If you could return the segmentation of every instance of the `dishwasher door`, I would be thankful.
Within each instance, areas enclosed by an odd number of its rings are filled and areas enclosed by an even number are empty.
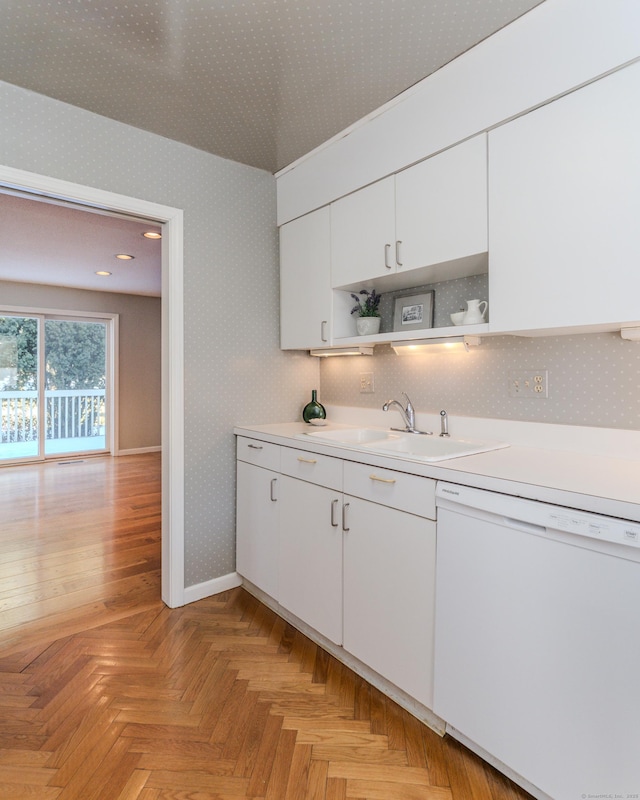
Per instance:
[[[434,711],[446,721],[454,737],[458,732],[555,800],[603,797],[639,798],[640,792],[640,525],[448,484],[438,484]]]

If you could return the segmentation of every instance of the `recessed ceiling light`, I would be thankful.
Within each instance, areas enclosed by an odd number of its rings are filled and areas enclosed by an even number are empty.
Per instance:
[[[98,271],[94,274],[101,276],[109,276],[113,273],[106,271]]]
[[[153,231],[147,231],[143,233],[142,232],[142,236],[149,239],[161,239],[163,235],[159,232]]]
[[[116,258],[122,260],[133,260],[135,256],[128,254],[122,253],[114,255]]]

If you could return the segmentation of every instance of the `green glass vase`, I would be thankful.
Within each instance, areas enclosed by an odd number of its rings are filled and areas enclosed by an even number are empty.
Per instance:
[[[317,400],[317,390],[313,389],[312,392],[312,400],[304,408],[302,414],[303,420],[308,423],[313,419],[326,419],[326,412],[324,407]]]

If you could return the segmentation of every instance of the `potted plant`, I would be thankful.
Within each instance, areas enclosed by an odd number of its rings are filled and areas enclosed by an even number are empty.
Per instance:
[[[370,335],[379,333],[381,320],[378,308],[381,299],[381,295],[377,293],[374,288],[370,291],[363,289],[357,294],[351,293],[352,298],[357,302],[351,311],[351,314],[357,313],[356,327],[359,335]]]

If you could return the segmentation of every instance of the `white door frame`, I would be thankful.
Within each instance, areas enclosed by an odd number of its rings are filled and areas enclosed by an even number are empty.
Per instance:
[[[184,359],[183,256],[183,211],[178,209],[38,174],[0,165],[0,186],[21,190],[57,199],[63,199],[93,207],[136,216],[163,224],[162,255],[162,599],[171,608],[184,605],[184,397],[183,389]]]

